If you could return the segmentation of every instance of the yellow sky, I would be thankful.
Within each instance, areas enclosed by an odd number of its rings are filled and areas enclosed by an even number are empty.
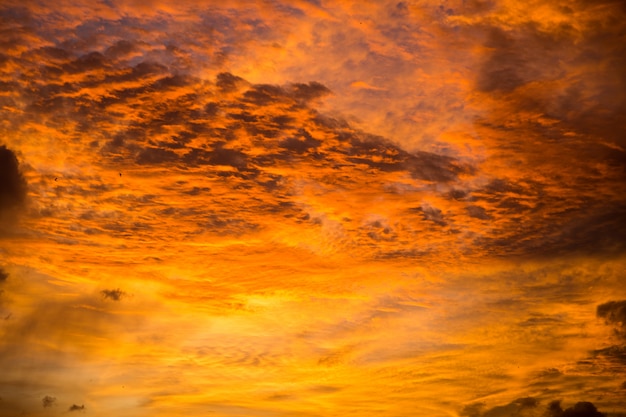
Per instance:
[[[626,413],[626,272],[625,245],[626,11],[621,2],[499,1],[303,1],[210,2],[184,1],[81,2],[5,1],[0,9],[0,327],[0,415],[59,416],[74,412],[98,416],[457,416],[476,417],[543,416],[553,401],[552,417],[584,400],[611,417]]]

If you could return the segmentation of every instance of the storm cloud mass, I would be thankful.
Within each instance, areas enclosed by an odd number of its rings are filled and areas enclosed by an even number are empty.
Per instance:
[[[2,144],[0,147],[0,210],[6,210],[15,208],[23,203],[26,195],[26,182],[19,168],[19,164],[16,156],[14,152]]]
[[[144,2],[3,2],[0,8],[0,258],[0,414],[61,415],[70,412],[99,415],[157,416],[177,413],[229,416],[272,415],[497,416],[614,417],[626,414],[623,383],[626,378],[626,289],[624,285],[626,229],[626,15],[622,2],[509,1],[205,2],[164,0]]]

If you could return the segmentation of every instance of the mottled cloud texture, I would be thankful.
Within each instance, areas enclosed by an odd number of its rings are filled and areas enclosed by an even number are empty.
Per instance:
[[[624,387],[626,376],[624,257],[626,238],[626,8],[618,1],[338,1],[175,1],[4,2],[0,8],[0,332],[0,414],[154,416],[183,414],[302,416],[333,415],[376,416],[616,416],[625,414]]]

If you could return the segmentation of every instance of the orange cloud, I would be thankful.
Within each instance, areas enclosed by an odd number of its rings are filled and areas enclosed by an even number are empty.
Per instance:
[[[624,238],[623,87],[620,9],[617,4],[481,2],[274,2],[214,4],[163,1],[127,3],[3,6],[0,13],[11,32],[0,65],[2,128],[6,167],[0,171],[3,201],[18,201],[19,222],[3,222],[11,232],[1,234],[0,297],[0,412],[57,415],[70,411],[152,416],[188,413],[227,415],[491,415],[542,412],[557,396],[566,407],[591,397],[600,410],[619,409],[622,391],[614,376],[624,374],[619,306],[626,296],[622,283]]]

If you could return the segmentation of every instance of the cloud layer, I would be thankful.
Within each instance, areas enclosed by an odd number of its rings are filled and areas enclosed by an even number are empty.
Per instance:
[[[123,416],[190,414],[243,415],[534,416],[582,416],[625,412],[623,400],[625,375],[623,257],[626,240],[625,62],[626,11],[620,2],[415,1],[399,2],[197,2],[193,1],[113,2],[4,2],[0,10],[0,114],[0,209],[2,213],[0,299],[0,414],[60,415],[72,411]]]

